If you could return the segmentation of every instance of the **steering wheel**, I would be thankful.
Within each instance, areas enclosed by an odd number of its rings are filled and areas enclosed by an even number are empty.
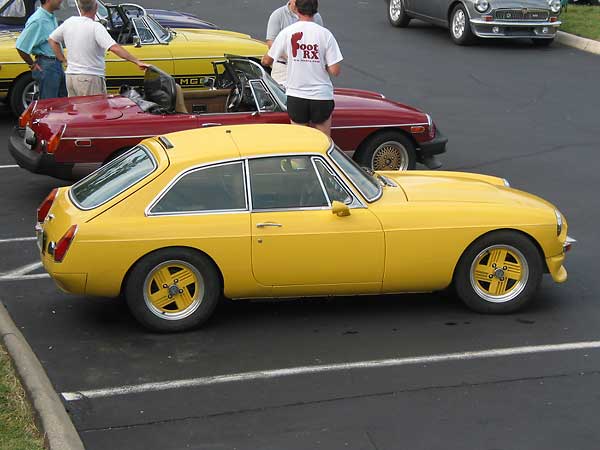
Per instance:
[[[117,38],[117,42],[121,45],[125,45],[129,43],[129,39],[130,39],[133,33],[133,24],[130,20],[128,24],[125,29],[122,27]]]
[[[241,105],[244,94],[244,90],[246,89],[246,85],[247,81],[245,76],[241,76],[238,72],[238,77],[239,81],[229,94],[227,101],[227,111],[229,112],[234,111]]]

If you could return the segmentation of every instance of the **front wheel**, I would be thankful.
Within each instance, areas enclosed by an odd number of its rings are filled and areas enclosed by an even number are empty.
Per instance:
[[[388,19],[391,24],[396,27],[405,27],[409,25],[411,18],[406,12],[404,6],[404,0],[388,0]]]
[[[539,251],[529,238],[519,233],[511,231],[499,231],[484,236],[477,240],[465,251],[458,264],[454,279],[455,289],[460,299],[470,308],[478,312],[499,314],[513,312],[523,307],[531,301],[541,281],[543,270],[543,261]]]
[[[355,158],[360,165],[370,168],[375,171],[398,170],[413,170],[416,166],[416,149],[414,144],[411,140],[401,133],[396,131],[387,131],[370,137],[362,144],[358,150]]]
[[[146,256],[135,265],[127,281],[125,288],[126,301],[131,312],[141,324],[152,331],[165,332],[174,332],[187,330],[199,326],[208,320],[215,308],[220,297],[220,285],[217,271],[213,264],[207,257],[190,249],[182,248],[170,248],[157,251]]]
[[[451,15],[450,26],[450,36],[457,45],[468,45],[474,42],[475,38],[470,25],[470,20],[467,12],[463,6],[459,3],[454,9]]]
[[[27,72],[15,81],[11,89],[9,100],[9,104],[12,114],[19,117],[36,98],[39,92],[39,88],[37,83],[32,77],[31,72]]]

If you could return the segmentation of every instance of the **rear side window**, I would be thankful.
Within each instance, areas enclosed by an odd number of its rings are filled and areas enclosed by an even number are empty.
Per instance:
[[[198,169],[187,173],[177,180],[174,184],[158,201],[150,210],[150,214],[187,214],[207,212],[230,211],[242,211],[247,209],[246,204],[245,184],[243,167],[241,161]]]
[[[70,191],[71,198],[75,205],[81,209],[89,210],[99,206],[113,198],[146,177],[156,169],[157,165],[149,150],[142,146],[136,146],[128,152],[98,169],[90,175],[74,185]]]

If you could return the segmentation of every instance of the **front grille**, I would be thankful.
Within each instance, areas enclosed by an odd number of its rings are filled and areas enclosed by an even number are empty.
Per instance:
[[[530,9],[525,8],[521,9],[500,9],[495,11],[495,20],[516,21],[547,21],[549,17],[549,10],[534,9]]]

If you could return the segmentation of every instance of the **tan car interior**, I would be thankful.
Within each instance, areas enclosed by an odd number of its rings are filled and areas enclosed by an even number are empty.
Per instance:
[[[176,86],[176,105],[175,109],[177,113],[193,114],[214,113],[223,113],[227,112],[227,102],[231,89],[216,89],[188,90],[184,91],[178,83]]]

